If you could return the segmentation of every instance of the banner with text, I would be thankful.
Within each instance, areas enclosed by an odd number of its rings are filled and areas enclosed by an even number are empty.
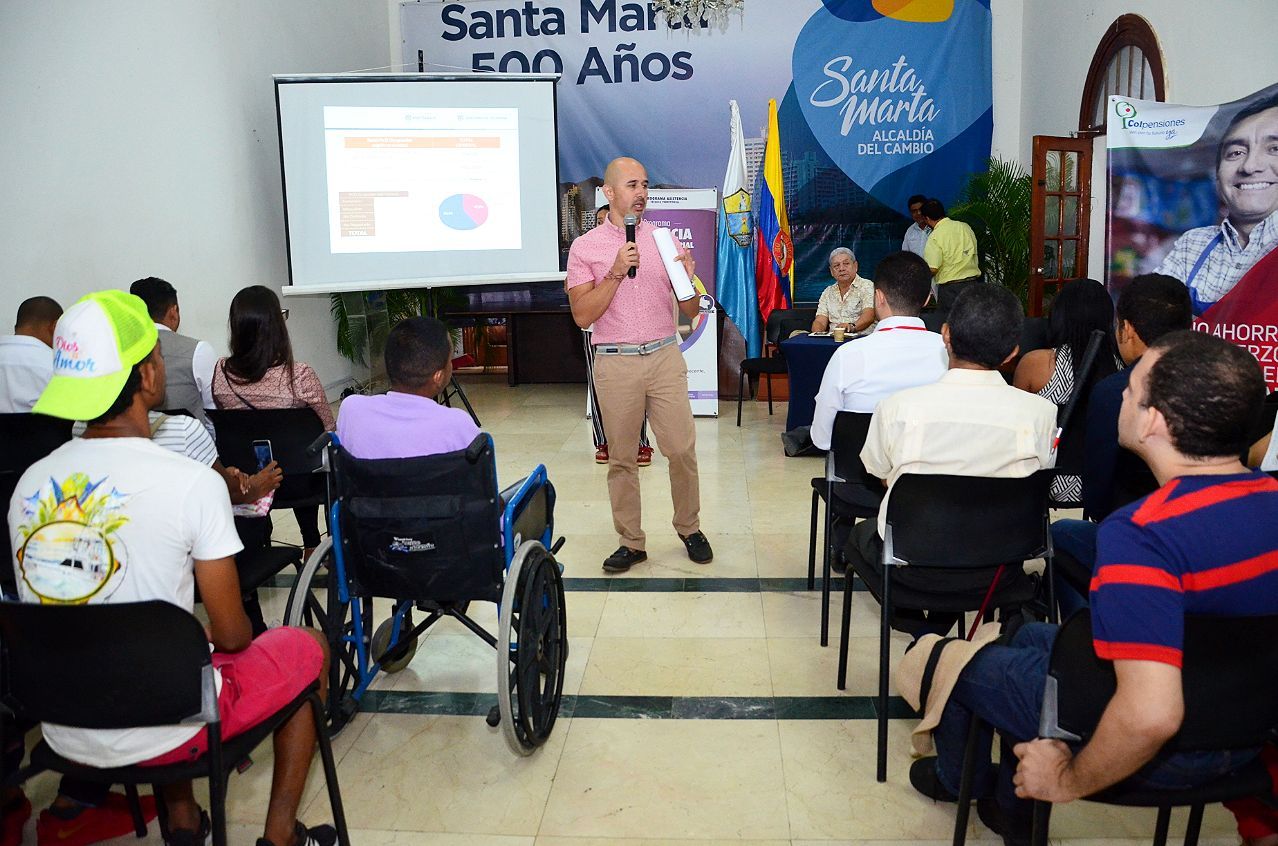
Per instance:
[[[729,151],[723,127],[731,98],[740,103],[751,177],[762,159],[768,98],[778,98],[786,199],[795,243],[797,299],[813,302],[829,281],[826,258],[835,245],[853,247],[867,277],[883,255],[899,249],[907,225],[906,199],[917,192],[951,203],[969,174],[985,168],[992,127],[990,0],[752,0],[723,24],[695,21],[667,22],[649,3],[614,0],[419,0],[401,5],[405,65],[408,69],[562,73],[558,94],[562,250],[587,227],[591,199],[609,160],[625,153],[645,163],[654,186],[720,185]],[[713,239],[697,257],[699,264],[714,247]]]
[[[1258,358],[1271,391],[1278,388],[1278,282],[1278,121],[1278,83],[1244,99],[1217,106],[1186,106],[1110,96],[1107,142],[1109,161],[1109,285],[1115,293],[1136,275],[1156,272],[1176,277],[1189,288],[1197,329],[1218,335],[1245,347]]]

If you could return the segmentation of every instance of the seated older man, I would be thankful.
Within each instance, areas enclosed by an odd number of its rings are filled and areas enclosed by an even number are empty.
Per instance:
[[[811,327],[811,332],[826,332],[840,325],[849,333],[861,332],[870,329],[875,321],[873,284],[870,280],[858,275],[858,265],[854,253],[846,247],[838,247],[831,252],[829,260],[830,273],[835,282],[826,288],[820,296],[816,317]]]

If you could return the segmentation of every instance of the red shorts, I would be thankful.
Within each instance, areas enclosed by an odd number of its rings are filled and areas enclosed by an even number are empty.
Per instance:
[[[222,739],[226,740],[243,733],[270,717],[294,699],[320,676],[323,665],[323,650],[315,638],[304,629],[284,627],[269,630],[258,637],[243,651],[233,654],[213,653],[212,663],[221,673],[222,684],[218,699]],[[160,766],[191,762],[202,756],[208,750],[208,730],[204,728],[179,747],[149,760],[141,762],[140,766]]]

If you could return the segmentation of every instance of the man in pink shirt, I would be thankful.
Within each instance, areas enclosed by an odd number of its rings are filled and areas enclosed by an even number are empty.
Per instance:
[[[659,449],[668,461],[674,512],[673,524],[692,561],[708,564],[713,555],[709,542],[699,528],[699,482],[695,449],[695,431],[687,389],[687,370],[677,343],[672,287],[653,238],[654,227],[641,219],[647,203],[648,179],[645,167],[633,158],[613,159],[605,173],[603,190],[610,207],[606,221],[575,240],[570,249],[566,285],[575,322],[583,328],[594,324],[595,382],[609,445],[608,487],[614,523],[622,545],[602,563],[605,572],[623,572],[646,559],[646,539],[641,526],[640,488],[636,460],[640,429],[646,412]],[[698,314],[699,297],[678,302],[678,309],[690,319]],[[626,240],[625,216],[637,218],[635,241]],[[679,258],[692,278],[694,265],[692,257],[685,250]]]

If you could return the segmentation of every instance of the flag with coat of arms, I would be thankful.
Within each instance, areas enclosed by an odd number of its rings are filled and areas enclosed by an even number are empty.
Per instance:
[[[762,336],[755,280],[755,257],[753,249],[753,222],[743,134],[738,103],[733,99],[730,103],[730,129],[732,144],[722,188],[720,213],[718,219],[716,292],[723,310],[745,339],[747,357],[761,356]]]

